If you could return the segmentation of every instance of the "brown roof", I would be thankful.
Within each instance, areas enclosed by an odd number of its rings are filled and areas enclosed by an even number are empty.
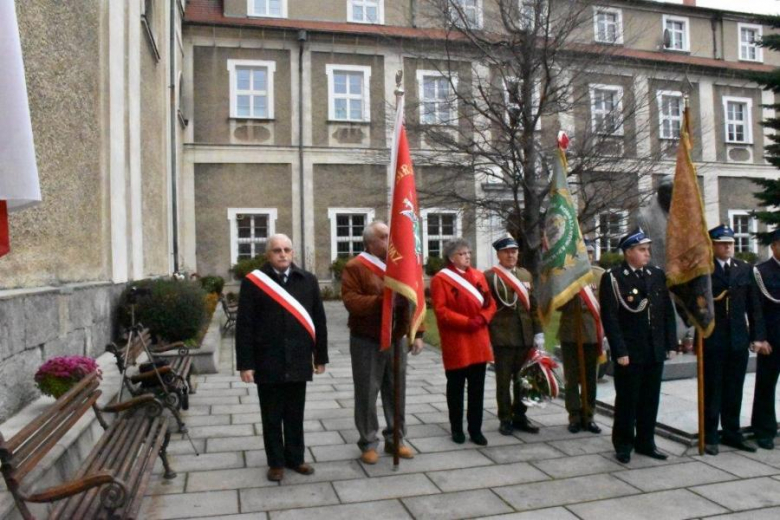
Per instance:
[[[249,27],[275,29],[304,30],[314,32],[359,35],[371,35],[400,38],[444,40],[458,38],[455,34],[442,29],[406,27],[306,20],[271,18],[225,17],[223,10],[222,0],[188,0],[184,19],[186,24],[234,27]],[[610,48],[610,54],[616,58],[622,58],[632,60],[670,63],[686,66],[726,69],[733,71],[756,71],[763,72],[774,70],[774,66],[744,62],[737,62],[665,52],[657,52],[621,47]],[[584,44],[574,47],[578,51],[600,53],[604,47],[593,44]]]

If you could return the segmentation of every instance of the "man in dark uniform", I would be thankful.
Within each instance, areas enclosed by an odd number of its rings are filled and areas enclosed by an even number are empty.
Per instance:
[[[754,349],[758,355],[757,360],[756,382],[751,424],[758,446],[764,449],[774,449],[774,438],[777,433],[777,420],[775,410],[776,389],[780,367],[780,229],[773,231],[771,247],[772,257],[758,265],[753,272],[760,292],[760,298],[767,336],[767,342],[754,345]]]
[[[666,275],[660,268],[649,265],[651,241],[639,227],[621,239],[619,246],[624,252],[625,260],[622,265],[611,269],[601,278],[599,297],[603,327],[616,363],[614,378],[616,393],[612,439],[618,462],[629,463],[632,451],[660,460],[668,458],[657,449],[653,439],[660,396],[661,380],[666,353],[676,348],[676,327],[674,311],[666,284]]]
[[[282,481],[285,467],[306,476],[314,473],[314,468],[304,462],[304,438],[303,427],[306,387],[306,382],[312,380],[313,366],[317,374],[322,374],[328,361],[326,317],[316,277],[293,264],[292,243],[287,236],[279,234],[268,238],[267,264],[245,277],[241,285],[236,327],[236,365],[244,383],[257,383],[263,429],[264,442],[269,469],[267,476],[270,481]]]
[[[749,346],[751,342],[765,342],[765,332],[758,289],[749,264],[734,258],[734,231],[726,225],[720,225],[710,230],[709,234],[713,244],[715,263],[712,279],[712,291],[714,303],[715,328],[710,336],[704,340],[705,452],[711,455],[718,455],[718,442],[744,451],[755,452],[756,448],[745,441],[740,430],[740,421],[743,387],[749,356]],[[718,431],[719,421],[722,425],[722,437]]]

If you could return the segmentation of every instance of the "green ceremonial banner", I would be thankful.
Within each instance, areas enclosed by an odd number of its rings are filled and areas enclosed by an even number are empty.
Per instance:
[[[569,140],[563,133],[559,137],[559,143],[549,197],[549,205],[545,218],[543,234],[542,268],[537,286],[537,295],[541,320],[544,324],[548,323],[553,311],[565,304],[579,293],[582,288],[591,283],[592,279],[591,267],[577,217],[577,210],[569,189],[567,178],[568,166],[564,150]]]

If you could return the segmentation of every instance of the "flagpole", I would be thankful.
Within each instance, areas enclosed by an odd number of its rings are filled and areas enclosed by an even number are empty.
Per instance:
[[[400,462],[399,450],[400,434],[399,430],[400,416],[400,374],[401,352],[401,341],[393,341],[393,333],[395,322],[395,294],[393,294],[393,308],[391,312],[391,317],[390,335],[393,346],[394,408],[393,435],[393,471],[398,471]],[[398,70],[396,74],[396,88],[394,92],[396,96],[396,111],[398,111],[404,96],[403,81],[403,70]],[[397,143],[394,142],[393,156],[390,163],[397,167]],[[396,174],[394,167],[391,173],[394,178]],[[392,211],[392,201],[389,207]],[[397,119],[396,124],[400,124]]]
[[[576,299],[575,319],[576,339],[577,352],[579,369],[580,389],[580,393],[582,412],[580,419],[582,423],[582,417],[590,417],[590,409],[588,397],[588,388],[586,375],[585,359],[583,341],[583,325],[581,301],[578,295]]]

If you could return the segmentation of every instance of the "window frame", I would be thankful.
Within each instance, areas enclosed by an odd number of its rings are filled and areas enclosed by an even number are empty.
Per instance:
[[[616,251],[607,250],[605,251],[601,242],[604,237],[601,232],[601,225],[600,218],[603,214],[620,215],[619,229],[617,238],[618,242],[628,231],[628,223],[629,215],[628,210],[613,208],[604,208],[595,215],[595,256],[598,260],[604,252],[617,252],[620,248],[616,246]],[[608,239],[613,235],[609,235],[605,237]]]
[[[659,118],[659,139],[664,140],[679,140],[679,135],[683,119],[684,105],[682,92],[669,90],[659,90],[656,94]],[[663,107],[662,98],[666,96],[678,98],[680,102],[680,111],[678,131],[678,136],[664,136],[663,134],[664,124],[663,126],[664,120],[668,118],[663,112]]]
[[[337,232],[337,216],[345,214],[353,215],[358,214],[364,214],[366,217],[366,227],[375,220],[375,208],[337,207],[331,207],[327,209],[330,228],[330,258],[331,262],[335,261],[338,257],[337,245],[338,241]],[[356,240],[353,236],[351,241]],[[362,235],[360,239],[362,242]]]
[[[482,29],[484,22],[484,15],[483,0],[475,0],[476,20],[475,24],[471,29]],[[461,4],[461,2],[467,0],[450,0],[453,2],[449,4],[450,14],[452,21],[455,25],[460,25],[462,21],[455,9],[454,3]],[[461,9],[465,11],[465,7],[461,5]]]
[[[621,45],[624,43],[623,36],[623,24],[622,9],[606,6],[593,6],[594,42],[612,45]],[[598,16],[603,13],[616,14],[616,39],[613,41],[599,39],[599,23]]]
[[[440,71],[424,69],[417,69],[416,76],[418,91],[418,116],[420,125],[433,126],[439,125],[444,126],[457,126],[459,123],[458,102],[457,95],[455,94],[458,84],[458,74],[453,72],[448,75]],[[424,95],[424,81],[426,77],[430,77],[443,78],[449,82],[452,89],[452,99],[447,101],[451,117],[449,121],[443,123],[439,122],[438,111],[436,111],[437,117],[437,121],[431,123],[423,121],[425,100]],[[441,103],[444,101],[433,101],[436,103]]]
[[[384,25],[384,0],[347,0],[347,21],[351,23],[356,23],[374,25]],[[364,16],[365,13],[366,2],[375,2],[377,5],[377,21],[373,22],[364,20],[357,20],[353,18],[354,11],[353,11],[355,2],[362,4],[364,8]]]
[[[667,30],[667,22],[669,21],[684,22],[683,39],[683,48],[666,47],[664,44],[664,50],[676,52],[690,52],[690,19],[687,17],[664,14],[662,20],[662,35],[663,37],[663,32]]]
[[[448,208],[434,207],[436,208],[428,208],[419,210],[422,222],[423,261],[426,264],[430,256],[428,242],[430,236],[428,232],[428,219],[431,214],[442,215],[455,215],[453,234],[452,237],[455,238],[461,235],[462,231],[462,212]]]
[[[328,89],[328,121],[342,123],[367,123],[371,121],[370,112],[370,85],[371,71],[372,67],[368,66],[332,64],[326,64],[326,70]],[[335,96],[335,84],[334,75],[338,72],[343,72],[354,73],[358,72],[363,74],[363,88],[362,105],[363,119],[336,119]],[[349,103],[347,112],[349,115]]]
[[[247,0],[247,16],[250,17],[275,18],[288,18],[288,0],[280,0],[281,8],[281,13],[279,16],[268,14],[257,14],[255,11],[255,0]],[[268,8],[270,7],[270,0],[263,0]],[[269,11],[270,13],[270,9],[266,9]]]
[[[265,60],[238,60],[230,59],[226,61],[229,74],[230,117],[232,119],[274,120],[274,89],[276,62]],[[267,88],[266,92],[268,109],[265,117],[255,116],[251,115],[247,116],[241,116],[237,114],[237,82],[236,71],[237,67],[262,68],[266,68],[267,80]]]
[[[260,215],[264,215],[268,217],[268,237],[275,235],[275,227],[278,214],[277,208],[227,208],[227,218],[229,222],[230,244],[230,263],[231,267],[237,263],[238,259],[238,226],[237,215],[241,214]]]
[[[748,98],[729,96],[723,96],[722,100],[724,113],[724,139],[727,144],[749,145],[753,145],[752,116],[752,106],[753,102],[752,98]],[[747,117],[744,123],[745,127],[745,140],[741,141],[733,140],[729,138],[729,129],[728,104],[731,103],[740,103],[746,105],[745,113]]]
[[[623,100],[624,90],[622,86],[618,85],[598,84],[588,84],[589,91],[590,103],[591,128],[593,132],[599,135],[611,136],[624,137]],[[620,117],[619,126],[612,132],[607,133],[599,129],[595,115],[595,97],[596,91],[604,91],[604,90],[616,92],[618,94],[617,105],[617,111]]]
[[[510,105],[515,105],[514,103],[510,103],[510,97],[509,93],[508,82],[514,82],[521,86],[524,80],[516,76],[505,76],[501,82],[505,113],[505,121],[507,125],[511,125],[511,115],[509,111]],[[532,115],[537,114],[540,109],[541,89],[541,81],[534,81],[532,91]],[[535,127],[535,130],[541,130],[542,119],[541,115],[537,119]],[[517,126],[521,128],[522,124]]]
[[[763,37],[763,25],[744,23],[737,23],[738,28],[737,32],[738,36],[738,50],[739,60],[748,62],[761,63],[763,62],[763,49],[755,39],[752,48],[754,48],[756,52],[756,58],[753,59],[743,56],[743,48],[750,48],[748,47],[742,47],[747,45],[742,40],[742,29],[751,29],[757,31],[757,36],[759,39]]]
[[[728,218],[730,227],[734,230],[735,236],[734,253],[745,251],[738,251],[737,246],[738,238],[747,236],[749,249],[745,252],[751,252],[757,254],[759,253],[758,241],[755,236],[750,235],[758,231],[758,220],[750,215],[750,210],[728,210]],[[749,218],[749,230],[748,234],[738,233],[734,224],[734,217],[738,217],[741,216],[745,216]]]

